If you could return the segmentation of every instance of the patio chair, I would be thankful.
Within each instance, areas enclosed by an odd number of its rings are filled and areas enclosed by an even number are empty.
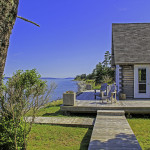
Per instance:
[[[94,98],[96,99],[97,96],[101,98],[99,99],[102,99],[102,103],[103,101],[104,96],[107,96],[107,83],[105,83],[101,85],[100,92],[97,93],[96,91],[98,90],[94,89]]]
[[[109,84],[109,88],[108,91],[109,89],[108,94],[106,100],[107,98],[107,103],[110,99],[111,103],[116,102],[116,96],[117,92],[116,89],[116,85],[114,84],[110,85]]]

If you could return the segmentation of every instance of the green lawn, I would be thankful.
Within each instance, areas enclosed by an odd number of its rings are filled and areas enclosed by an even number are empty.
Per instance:
[[[67,127],[51,125],[47,125],[33,124],[33,127],[29,137],[28,150],[39,150],[37,149],[47,150],[51,149],[52,150],[76,150],[80,149],[82,150],[87,149],[90,138],[91,137],[92,129],[75,127]],[[142,117],[144,118],[137,118],[127,119],[134,133],[142,148],[142,150],[150,150],[150,118],[146,118]],[[78,114],[72,114],[69,116],[65,116],[60,110],[60,105],[62,104],[62,100],[58,100],[51,103],[40,109],[36,116],[57,117],[95,117],[95,116],[86,114],[80,115],[82,114],[76,115]],[[30,115],[30,111],[28,115],[29,117]]]
[[[147,118],[143,119],[145,118],[133,118],[131,119],[127,119],[137,139],[142,149],[143,150],[150,150],[150,118],[146,119]]]
[[[92,131],[93,130],[88,128],[74,127],[68,127],[51,125],[47,125],[33,124],[33,127],[30,133],[28,141],[28,150],[87,150],[91,135]]]
[[[96,115],[94,114],[78,114],[64,115],[62,111],[60,111],[60,105],[64,102],[61,100],[56,100],[58,101],[54,101],[50,103],[49,103],[44,107],[40,109],[39,110],[36,115],[36,117],[42,116],[43,117],[88,117],[92,118],[94,117],[95,119]],[[27,116],[31,116],[31,111],[26,115]]]
[[[55,116],[60,117],[64,117],[63,113],[60,111],[60,105],[64,102],[61,100],[56,100],[58,101],[54,101],[49,103],[42,108],[40,109],[39,110],[36,115],[38,118],[38,116],[49,117],[57,117]],[[31,116],[31,110],[27,115],[27,116]]]

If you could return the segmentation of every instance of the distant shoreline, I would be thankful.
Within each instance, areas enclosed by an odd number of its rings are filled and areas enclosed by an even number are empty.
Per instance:
[[[39,79],[75,79],[73,77],[65,78],[56,78],[46,77],[42,77]]]
[[[59,78],[47,77],[42,77],[39,79],[74,79],[74,77],[63,78]],[[8,79],[12,77],[4,77],[4,79]]]

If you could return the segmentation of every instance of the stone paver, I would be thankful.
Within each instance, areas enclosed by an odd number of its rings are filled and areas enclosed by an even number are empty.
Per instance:
[[[95,118],[86,118],[82,117],[84,118],[67,117],[66,118],[64,117],[36,117],[34,123],[49,124],[65,125],[74,125],[89,126],[93,126],[95,121]],[[26,118],[29,123],[31,121],[31,117],[28,117]]]
[[[92,134],[88,150],[141,150],[141,148],[135,136],[126,119],[122,112],[123,111],[112,111],[112,114],[109,110],[107,114],[106,111],[100,110],[102,111],[99,111],[96,119]]]

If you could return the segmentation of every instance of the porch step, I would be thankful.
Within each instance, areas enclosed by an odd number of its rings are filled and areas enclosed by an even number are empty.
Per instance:
[[[98,110],[97,113],[97,115],[110,116],[124,116],[125,114],[124,110]]]

